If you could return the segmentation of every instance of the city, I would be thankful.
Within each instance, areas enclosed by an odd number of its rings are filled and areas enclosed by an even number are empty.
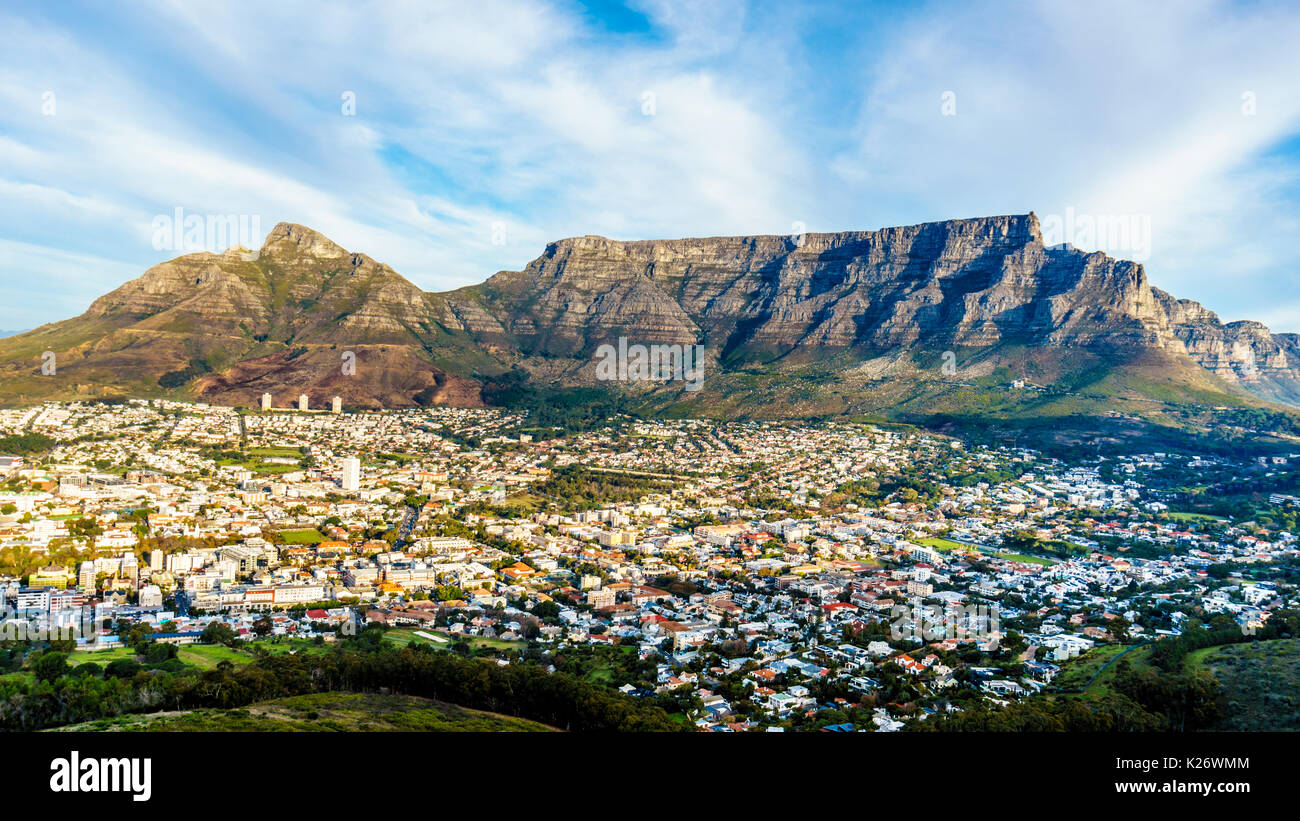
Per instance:
[[[1300,12],[1285,0],[932,2],[812,0],[140,1],[10,0],[0,13],[0,543],[0,756],[11,799],[33,791],[47,812],[300,815],[712,809],[772,811],[777,789],[819,812],[853,812],[878,794],[959,815],[990,811],[996,795],[1016,807],[1179,812],[1179,794],[1228,814],[1288,798],[1300,715],[1300,294]]]
[[[1161,453],[1099,456],[1073,465],[1027,449],[977,446],[923,431],[861,423],[733,422],[627,418],[565,437],[501,410],[440,408],[355,413],[266,397],[258,410],[159,400],[55,403],[0,412],[0,443],[23,443],[40,454],[0,456],[0,637],[58,641],[65,669],[136,673],[141,659],[160,658],[171,672],[256,659],[256,647],[307,654],[376,629],[394,643],[564,672],[662,710],[679,725],[706,731],[900,731],[971,713],[1005,709],[1038,696],[1104,687],[1119,655],[1132,659],[1191,628],[1262,638],[1297,609],[1297,497],[1265,489],[1295,481],[1300,452],[1242,460]],[[1248,520],[1178,510],[1188,487],[1248,485],[1272,515]],[[41,667],[11,649],[3,692],[22,693],[37,685]]]

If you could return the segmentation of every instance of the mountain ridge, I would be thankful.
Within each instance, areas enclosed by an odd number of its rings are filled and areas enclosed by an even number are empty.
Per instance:
[[[1274,333],[1252,320],[1223,323],[1211,310],[1150,285],[1142,264],[1063,246],[1047,247],[1033,212],[848,232],[628,241],[589,235],[556,240],[520,271],[500,271],[478,284],[446,292],[425,292],[384,263],[345,249],[305,225],[278,223],[255,255],[238,248],[184,255],[157,265],[98,299],[81,315],[0,341],[0,401],[25,403],[47,398],[172,395],[250,406],[269,391],[280,405],[304,391],[316,407],[339,394],[351,408],[484,404],[483,389],[512,371],[541,386],[599,386],[591,354],[621,336],[640,343],[701,344],[716,390],[689,399],[696,409],[729,413],[771,390],[761,410],[798,416],[877,411],[928,403],[941,410],[963,391],[979,393],[981,403],[1016,379],[1058,386],[1052,402],[1092,385],[1142,404],[1138,416],[1165,413],[1172,405],[1300,404],[1300,335]],[[677,384],[618,384],[648,407],[689,409]],[[41,375],[41,354],[55,351],[58,374]],[[994,402],[1002,409],[1027,405],[1019,395]],[[949,353],[958,371],[944,374],[938,360]],[[348,374],[339,360],[352,352],[357,372]],[[807,368],[830,372],[812,380]]]

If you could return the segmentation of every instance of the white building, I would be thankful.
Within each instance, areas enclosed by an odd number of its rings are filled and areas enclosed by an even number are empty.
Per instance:
[[[139,606],[143,608],[162,607],[163,599],[160,588],[155,585],[145,585],[139,589]]]
[[[355,491],[359,489],[360,472],[360,459],[353,457],[348,457],[343,460],[343,464],[341,486],[343,490],[351,492]]]

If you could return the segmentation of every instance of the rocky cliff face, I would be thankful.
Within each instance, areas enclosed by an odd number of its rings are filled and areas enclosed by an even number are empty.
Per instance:
[[[1263,398],[1300,406],[1300,351],[1297,334],[1273,334],[1261,323],[1250,321],[1221,323],[1217,315],[1194,301],[1177,299],[1158,289],[1152,289],[1165,311],[1168,321],[1168,339],[1165,344],[1185,352],[1202,367],[1228,381],[1240,385]]]
[[[1015,340],[1033,344],[1160,344],[1163,311],[1139,265],[1096,254],[1045,249],[1033,214],[926,224],[871,232],[721,238],[623,243],[593,236],[555,242],[521,273],[497,274],[479,289],[497,309],[495,319],[524,348],[558,353],[586,349],[619,330],[649,341],[693,341],[723,348],[820,346],[883,349],[924,343],[974,347]],[[468,321],[472,333],[487,329]]]
[[[109,394],[184,382],[190,392],[217,401],[253,403],[263,392],[308,392],[317,403],[338,392],[351,404],[395,406],[432,402],[477,404],[480,376],[522,366],[541,378],[577,377],[597,346],[623,335],[633,342],[701,343],[711,367],[737,365],[755,358],[860,363],[905,351],[1031,349],[1068,361],[1070,351],[1167,355],[1219,386],[1207,373],[1269,400],[1300,404],[1300,339],[1251,322],[1221,323],[1215,313],[1151,287],[1140,264],[1064,247],[1045,248],[1037,218],[1031,213],[856,232],[625,242],[590,236],[557,241],[521,271],[499,273],[479,285],[443,294],[425,293],[384,264],[342,248],[313,230],[286,222],[275,227],[258,253],[189,254],[159,265],[95,302],[83,316],[0,341],[0,372],[22,397],[63,391],[54,381],[37,379],[40,351],[55,350],[68,385],[104,385]],[[356,377],[341,375],[337,360],[344,349],[359,353]]]
[[[620,335],[642,342],[690,342],[704,344],[715,358],[760,351],[783,353],[831,348],[877,352],[906,347],[981,348],[1006,344],[1087,348],[1114,351],[1153,349],[1186,356],[1220,377],[1274,401],[1300,402],[1300,367],[1294,335],[1273,335],[1260,323],[1221,323],[1213,312],[1149,286],[1142,265],[1068,247],[1046,248],[1036,216],[1032,214],[949,221],[865,232],[624,242],[589,236],[555,242],[521,272],[504,272],[448,300],[470,334],[522,352],[571,357]]]
[[[302,342],[343,330],[353,342],[409,344],[418,328],[438,323],[446,313],[443,303],[420,289],[383,264],[363,254],[351,254],[318,233],[298,225],[282,223],[275,227],[256,256],[235,248],[220,254],[192,253],[150,268],[145,274],[95,301],[84,316],[134,324],[141,330],[186,331],[202,327],[203,331]]]

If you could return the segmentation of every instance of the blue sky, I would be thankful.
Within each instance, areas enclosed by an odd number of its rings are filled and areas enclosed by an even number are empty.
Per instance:
[[[583,234],[644,238],[871,229],[940,219],[1026,212],[1107,220],[1134,230],[1127,237],[1080,231],[1060,238],[1143,261],[1152,283],[1233,319],[1259,319],[1278,331],[1300,330],[1300,10],[1270,3],[923,3],[919,4],[670,2],[597,3],[477,0],[473,3],[139,2],[133,4],[9,2],[0,11],[7,46],[0,54],[0,330],[24,329],[80,313],[96,297],[177,252],[154,246],[153,221],[175,212],[255,216],[264,234],[279,220],[309,224],[349,249],[381,259],[427,290],[448,290],[527,263],[552,239]],[[346,92],[354,94],[355,115],[343,113]]]

